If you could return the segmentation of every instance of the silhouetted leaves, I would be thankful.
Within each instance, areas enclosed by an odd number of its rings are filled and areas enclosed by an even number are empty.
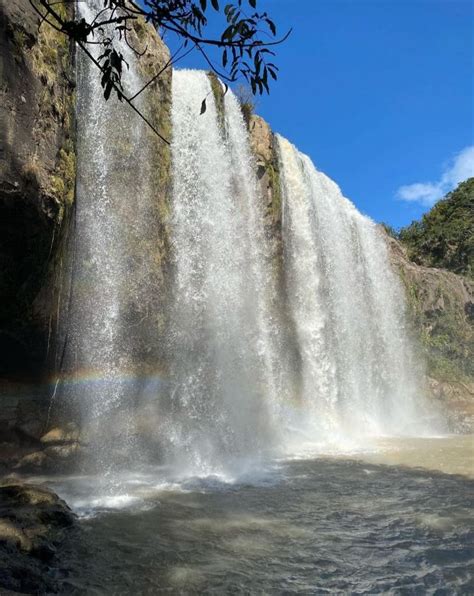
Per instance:
[[[115,89],[119,100],[125,99],[136,110],[131,101],[135,98],[128,98],[123,95],[122,78],[124,59],[122,53],[114,47],[114,39],[124,40],[138,57],[147,49],[140,51],[129,41],[128,35],[132,30],[131,24],[140,16],[153,25],[160,34],[173,33],[182,41],[182,48],[190,47],[199,50],[208,65],[224,82],[236,82],[240,76],[246,80],[254,94],[269,93],[269,79],[277,80],[278,67],[269,60],[276,54],[269,48],[287,39],[289,32],[281,39],[276,39],[277,27],[266,12],[257,12],[257,0],[233,0],[227,3],[222,11],[225,23],[222,33],[216,38],[202,36],[207,23],[206,11],[212,7],[213,11],[222,12],[218,0],[147,0],[141,4],[124,0],[103,0],[103,10],[96,10],[93,18],[89,23],[83,18],[72,20],[63,19],[55,8],[56,0],[30,0],[31,7],[41,16],[41,20],[62,31],[85,49],[89,43],[102,45],[104,50],[97,62],[89,52],[88,56],[98,64],[102,72],[101,84],[104,91],[104,96],[107,101]],[[215,65],[206,52],[209,47],[217,48],[221,53],[222,72]],[[207,107],[204,99],[201,109],[202,115]],[[147,83],[134,97],[147,87]],[[172,65],[171,59],[165,68]]]
[[[92,27],[88,24],[84,18],[77,21],[67,21],[62,24],[62,31],[64,32],[75,41],[82,42],[87,42],[88,37],[92,31]]]
[[[110,41],[103,54],[98,58],[98,62],[101,63],[102,71],[101,85],[104,90],[104,98],[108,100],[113,89],[115,89],[119,100],[122,101],[123,96],[121,79],[122,75],[122,65],[125,63],[128,69],[128,65],[124,59],[122,54],[117,52],[112,45]]]

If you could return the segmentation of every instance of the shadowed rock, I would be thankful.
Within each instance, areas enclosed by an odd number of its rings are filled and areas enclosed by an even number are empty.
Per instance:
[[[50,490],[36,486],[16,483],[0,486],[0,587],[17,592],[33,594],[55,592],[57,587],[54,577],[55,558],[58,550],[75,525],[75,517],[65,502]]]

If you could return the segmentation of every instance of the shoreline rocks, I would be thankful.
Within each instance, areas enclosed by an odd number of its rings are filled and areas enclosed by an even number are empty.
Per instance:
[[[64,501],[49,489],[6,479],[6,484],[0,485],[0,593],[6,593],[2,590],[31,594],[57,592],[59,572],[57,557],[60,548],[76,529],[76,517]]]

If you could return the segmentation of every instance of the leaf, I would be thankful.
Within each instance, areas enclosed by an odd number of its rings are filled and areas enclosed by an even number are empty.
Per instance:
[[[276,35],[276,27],[274,23],[271,19],[267,18],[265,20],[267,23],[271,31],[274,36]]]
[[[228,60],[227,53],[227,49],[224,49],[222,60],[223,67],[225,68],[227,64]]]
[[[105,50],[104,53],[99,56],[97,60],[100,62],[102,60],[110,54],[112,50],[109,48]]]
[[[229,41],[231,41],[234,34],[234,27],[233,25],[229,25],[224,31],[221,36],[221,41],[226,41],[224,40],[229,39]]]
[[[213,7],[216,11],[219,11],[219,7],[218,0],[211,0],[211,3]]]
[[[251,7],[255,9],[256,7],[256,0],[249,0],[249,3]]]
[[[202,11],[206,11],[207,5],[207,0],[200,0],[200,3]]]
[[[102,78],[101,79],[101,86],[104,88],[110,78],[110,70],[106,69],[103,74]]]
[[[206,102],[206,98],[204,98],[203,102],[202,100],[200,115],[203,115],[206,111],[207,107]]]
[[[261,80],[262,82],[262,84],[265,88],[268,94],[269,94],[268,77],[268,72],[266,68],[265,68],[263,76]]]
[[[104,92],[104,97],[106,101],[109,99],[111,92],[113,88],[113,83],[109,81],[106,86]]]

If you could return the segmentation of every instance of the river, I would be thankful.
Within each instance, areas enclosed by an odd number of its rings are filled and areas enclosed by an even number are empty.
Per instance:
[[[158,468],[126,473],[113,490],[94,477],[37,478],[59,492],[80,515],[80,533],[62,550],[59,577],[63,593],[72,594],[306,594],[341,593],[438,594],[469,594],[474,592],[473,501],[474,490],[473,437],[462,436],[433,439],[385,440],[366,449],[345,453],[303,453],[290,459],[275,460],[258,469],[250,469],[239,478],[210,477],[181,479],[166,477],[167,470]]]

